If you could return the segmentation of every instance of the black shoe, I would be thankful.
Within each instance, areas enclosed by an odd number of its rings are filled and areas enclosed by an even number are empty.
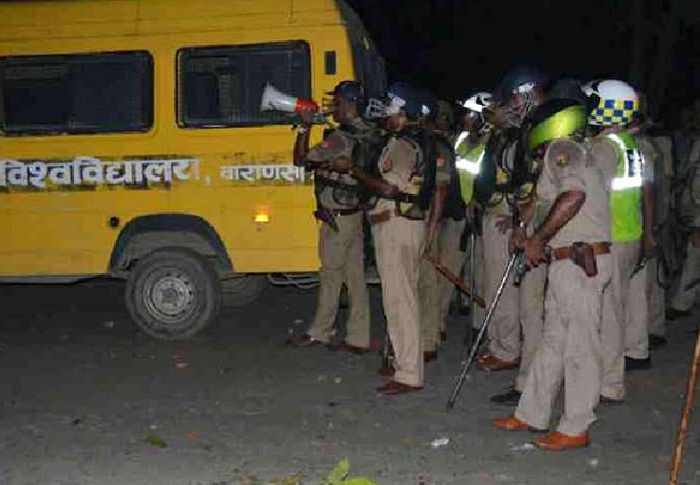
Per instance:
[[[625,357],[625,371],[644,370],[651,368],[651,359],[649,356],[645,359],[636,359],[628,357]]]
[[[663,346],[667,344],[667,339],[663,336],[651,334],[649,334],[649,345],[650,349],[656,349]]]
[[[670,307],[665,310],[666,320],[671,321],[684,317],[691,315],[692,312],[689,310],[677,310]]]
[[[427,351],[423,353],[423,355],[424,363],[428,363],[437,360],[438,355],[436,351]]]
[[[613,399],[605,396],[601,396],[600,399],[600,403],[603,404],[622,404],[624,403],[624,399]]]
[[[492,396],[490,399],[492,402],[503,405],[517,405],[519,402],[522,393],[516,389],[512,388],[508,392]]]

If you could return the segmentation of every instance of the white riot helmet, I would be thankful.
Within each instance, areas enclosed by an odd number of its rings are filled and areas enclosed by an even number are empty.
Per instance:
[[[611,79],[612,80],[598,80],[589,82],[583,85],[582,89],[587,96],[595,102],[595,107],[589,115],[589,124],[597,126],[623,126],[629,124],[638,116],[639,108],[639,96],[635,89],[627,83],[623,81]]]
[[[492,102],[492,95],[487,92],[478,92],[467,99],[463,102],[461,104],[464,108],[478,113],[483,115],[483,110],[487,107],[491,106]]]

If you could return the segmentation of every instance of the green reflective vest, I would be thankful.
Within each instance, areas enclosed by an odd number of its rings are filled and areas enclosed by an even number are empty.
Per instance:
[[[470,149],[468,139],[468,132],[461,132],[455,143],[456,167],[459,178],[461,196],[465,203],[469,203],[472,199],[474,182],[480,170],[485,151],[485,144],[478,144]]]
[[[642,226],[641,203],[643,179],[644,161],[641,151],[632,136],[626,132],[605,135],[614,145],[617,156],[617,164],[616,175],[611,184],[611,242],[628,242],[640,240],[642,235]]]

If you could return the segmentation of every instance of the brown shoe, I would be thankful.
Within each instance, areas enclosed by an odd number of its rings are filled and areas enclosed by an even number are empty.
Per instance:
[[[511,415],[505,418],[497,418],[492,420],[492,426],[498,429],[510,431],[529,431],[542,432],[546,430],[533,427],[522,421],[518,419],[513,415]]]
[[[413,386],[396,381],[392,380],[377,389],[382,395],[387,396],[391,396],[405,393],[418,391],[424,388],[421,386]]]
[[[533,440],[534,445],[541,449],[552,451],[561,451],[588,446],[590,442],[589,434],[585,433],[580,435],[574,436],[567,435],[559,432],[554,432]]]
[[[477,359],[477,365],[480,370],[487,371],[495,372],[504,370],[515,369],[519,368],[520,360],[518,359],[511,361],[505,361],[498,358],[491,354],[484,354]]]
[[[326,345],[326,343],[314,338],[307,334],[302,334],[301,336],[295,339],[291,338],[286,341],[287,344],[297,347],[308,347],[321,346]]]
[[[423,357],[424,363],[428,363],[437,360],[438,355],[436,350],[432,351],[427,351],[423,353]]]
[[[334,351],[345,351],[350,352],[354,354],[360,355],[370,350],[368,347],[362,347],[356,346],[349,344],[345,341],[341,341],[343,342],[329,344],[328,346],[329,350]]]

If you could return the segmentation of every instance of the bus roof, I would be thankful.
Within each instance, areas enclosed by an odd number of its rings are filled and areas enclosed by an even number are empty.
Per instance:
[[[336,24],[345,22],[340,8],[347,7],[342,0],[135,0],[13,0],[0,2],[0,16],[3,20],[0,30],[0,42],[62,38],[93,37],[113,34],[120,35],[154,34],[177,31],[221,30],[304,25]]]

